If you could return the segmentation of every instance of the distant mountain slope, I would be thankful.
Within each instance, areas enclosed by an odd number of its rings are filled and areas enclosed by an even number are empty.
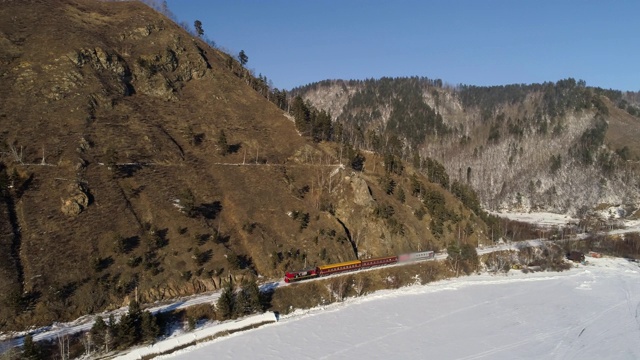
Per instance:
[[[463,205],[458,198],[414,171],[411,166],[397,164],[393,173],[386,171],[382,157],[372,153],[356,154],[367,169],[351,169],[338,143],[314,142],[297,133],[292,118],[249,86],[260,82],[248,76],[237,60],[195,38],[169,20],[137,1],[111,2],[84,0],[42,0],[34,1],[4,1],[0,9],[0,187],[0,287],[0,330],[75,318],[83,314],[122,305],[137,294],[141,301],[151,301],[218,288],[225,278],[251,276],[280,277],[285,270],[318,264],[425,249],[439,249],[456,239],[476,244],[490,241],[484,215]]]
[[[552,83],[487,87],[461,86],[454,88],[443,86],[442,81],[418,77],[356,81],[330,80],[292,90],[292,95],[300,95],[312,105],[329,111],[338,123],[344,124],[346,132],[355,146],[398,155],[424,169],[427,157],[442,162],[453,179],[470,183],[478,193],[484,206],[491,209],[545,210],[560,212],[582,213],[601,204],[628,204],[630,210],[637,208],[640,201],[640,184],[638,175],[639,143],[635,140],[640,133],[640,107],[637,102],[638,94],[587,87],[584,82],[568,79]]]

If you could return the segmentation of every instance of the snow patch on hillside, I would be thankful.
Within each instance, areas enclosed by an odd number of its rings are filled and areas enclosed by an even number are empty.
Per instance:
[[[579,220],[568,215],[564,214],[558,214],[546,212],[533,212],[529,213],[523,212],[490,212],[491,214],[512,220],[529,223],[543,227],[556,226],[564,226],[578,224]]]
[[[605,209],[596,212],[596,213],[600,218],[604,220],[615,219],[619,219],[623,218],[627,215],[625,210],[623,206],[619,205],[615,206],[611,206]]]

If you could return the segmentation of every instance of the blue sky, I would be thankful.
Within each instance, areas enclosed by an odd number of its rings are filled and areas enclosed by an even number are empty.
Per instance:
[[[326,79],[359,79],[404,76],[423,76],[440,79],[451,84],[494,85],[554,81],[569,77],[583,79],[591,86],[636,91],[640,91],[640,0],[612,1],[585,1],[540,0],[536,1],[502,0],[382,1],[366,0],[168,0],[169,7],[180,20],[192,24],[197,19],[203,23],[205,35],[221,47],[236,55],[242,49],[250,57],[247,67],[268,77],[275,87],[287,89]]]

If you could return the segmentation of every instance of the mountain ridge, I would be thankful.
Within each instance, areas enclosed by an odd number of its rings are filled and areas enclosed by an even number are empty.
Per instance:
[[[292,94],[301,96],[312,105],[330,112],[337,123],[350,127],[358,147],[380,151],[390,143],[396,147],[395,154],[409,161],[419,156],[414,165],[429,158],[441,161],[452,178],[471,183],[487,209],[542,210],[583,215],[602,203],[626,204],[632,212],[638,205],[639,184],[634,181],[640,150],[633,139],[640,128],[640,121],[637,116],[638,105],[635,94],[587,87],[584,82],[568,79],[552,83],[487,87],[465,86],[452,87],[443,84],[440,79],[414,78],[385,78],[360,81],[328,80],[292,90]],[[569,195],[578,188],[587,195],[574,199]],[[411,110],[423,108],[422,114]],[[407,107],[407,102],[417,106]]]

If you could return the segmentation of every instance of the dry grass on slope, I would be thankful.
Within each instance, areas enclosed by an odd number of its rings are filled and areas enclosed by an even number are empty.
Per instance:
[[[605,139],[605,143],[613,150],[619,150],[625,147],[628,147],[630,151],[630,158],[636,161],[640,159],[640,143],[638,140],[640,137],[640,119],[631,115],[625,111],[613,106],[609,106],[610,115],[609,119],[608,128]]]

